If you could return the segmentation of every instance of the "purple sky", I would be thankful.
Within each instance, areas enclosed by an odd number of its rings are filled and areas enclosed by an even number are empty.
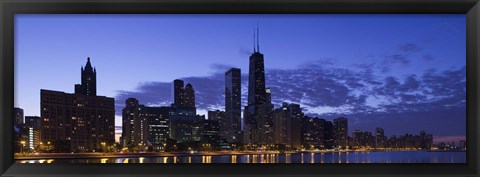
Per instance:
[[[91,58],[92,65],[97,69],[97,94],[116,98],[116,125],[121,126],[121,110],[127,97],[136,97],[143,105],[167,105],[171,104],[170,91],[171,81],[178,78],[191,82],[197,93],[197,106],[201,115],[210,109],[224,109],[224,73],[230,66],[242,68],[243,79],[242,102],[246,102],[248,58],[253,49],[253,30],[258,23],[260,27],[260,50],[265,55],[266,85],[272,88],[272,99],[277,108],[283,101],[300,104],[307,115],[316,116],[330,120],[342,115],[349,118],[350,132],[357,129],[371,131],[376,127],[383,127],[387,135],[411,133],[417,134],[421,129],[434,134],[437,139],[462,139],[466,130],[465,86],[466,35],[464,15],[32,15],[23,14],[15,16],[15,106],[23,108],[26,115],[40,115],[39,103],[40,89],[58,90],[73,93],[75,84],[80,82],[80,67],[85,64],[87,56]]]

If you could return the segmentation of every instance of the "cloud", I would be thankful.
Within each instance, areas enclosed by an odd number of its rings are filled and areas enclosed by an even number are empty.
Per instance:
[[[252,51],[252,49],[240,48],[239,47],[239,51],[238,51],[240,55],[240,56],[245,57],[247,57],[251,55]]]
[[[272,90],[272,101],[276,106],[285,101],[302,104],[305,108],[330,107],[350,106],[355,111],[382,109],[389,111],[400,112],[416,110],[431,107],[433,103],[438,107],[461,105],[465,100],[465,72],[465,67],[455,70],[451,70],[442,72],[428,71],[422,76],[410,75],[404,78],[390,76],[384,77],[373,77],[369,67],[365,67],[358,70],[338,68],[333,66],[326,67],[317,63],[312,63],[308,66],[303,66],[296,69],[282,70],[278,69],[266,71],[267,85]],[[198,108],[203,109],[220,108],[224,107],[224,71],[228,66],[215,65],[223,69],[206,77],[193,77],[181,78],[187,83],[192,83],[196,93],[196,104]],[[171,102],[171,83],[165,82],[148,82],[139,84],[135,91],[118,91],[117,97],[117,105],[122,106],[124,101],[130,97],[138,98],[142,104],[151,105],[163,105],[168,106]],[[245,72],[242,76],[242,104],[246,105],[248,78]],[[383,103],[376,107],[367,106],[367,97],[382,98]]]
[[[226,71],[231,68],[233,67],[233,66],[221,64],[213,64],[209,67],[212,69],[217,72]]]
[[[430,61],[434,60],[433,56],[429,55],[423,55],[422,58],[424,61]]]
[[[396,67],[395,65],[403,67],[405,67],[409,66],[412,62],[412,56],[415,57],[421,54],[421,58],[425,61],[429,61],[434,60],[432,56],[428,54],[424,54],[420,53],[422,49],[418,44],[412,43],[407,43],[398,46],[396,51],[392,54],[385,55],[381,57],[382,61],[376,64],[376,68],[378,68],[382,73],[386,73],[390,71],[392,67]]]
[[[406,55],[396,54],[387,56],[386,57],[383,63],[385,65],[395,64],[399,64],[405,66],[409,64],[410,64],[410,60],[408,60]]]
[[[418,75],[396,76],[388,76],[376,75],[377,71],[376,64],[361,64],[349,69],[338,67],[334,64],[325,66],[324,61],[320,61],[302,65],[294,69],[266,69],[266,86],[271,88],[272,96],[272,102],[277,108],[283,102],[300,104],[306,115],[333,118],[343,116],[348,118],[353,128],[365,129],[377,126],[383,127],[396,134],[410,130],[414,133],[419,130],[424,129],[437,135],[448,135],[452,133],[459,135],[465,134],[466,86],[466,67],[441,71],[427,70],[423,73]],[[195,88],[197,108],[203,110],[224,109],[224,72],[230,67],[223,65],[211,65],[217,70],[209,76],[179,78],[190,84]],[[171,82],[140,82],[134,91],[119,90],[116,97],[117,115],[121,114],[125,100],[130,97],[137,98],[141,104],[160,106],[167,106],[171,104]],[[242,78],[242,107],[247,104],[247,93],[248,77],[247,72],[243,71]]]
[[[399,45],[398,48],[400,52],[417,52],[422,50],[417,44],[411,43],[406,43],[408,44]]]

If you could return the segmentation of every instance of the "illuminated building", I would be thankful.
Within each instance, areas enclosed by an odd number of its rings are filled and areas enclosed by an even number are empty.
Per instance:
[[[115,113],[114,104],[114,98],[102,96],[96,96],[96,78],[95,80],[96,71],[91,66],[90,59],[88,58],[86,67],[82,69],[82,84],[75,84],[75,94],[66,93],[58,91],[47,90],[41,89],[40,93],[41,121],[41,138],[43,142],[51,142],[59,145],[55,151],[66,152],[74,151],[89,152],[103,149],[103,144],[114,145],[114,117]]]
[[[229,142],[239,142],[241,138],[240,139],[241,133],[241,70],[237,68],[232,68],[225,72],[225,120],[225,124],[220,123],[221,129],[223,129],[222,132],[225,132],[225,136],[221,135]]]

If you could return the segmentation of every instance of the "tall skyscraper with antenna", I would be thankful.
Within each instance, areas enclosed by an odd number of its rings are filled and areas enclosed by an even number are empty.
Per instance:
[[[265,82],[264,55],[260,53],[259,36],[259,29],[258,26],[254,32],[254,49],[252,54],[249,59],[249,70],[248,93],[248,103],[244,110],[244,143],[249,144],[267,144],[273,142],[272,129],[272,117],[273,105],[267,100],[267,96]]]

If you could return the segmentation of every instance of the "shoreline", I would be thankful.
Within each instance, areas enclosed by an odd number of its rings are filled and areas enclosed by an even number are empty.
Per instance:
[[[310,153],[358,153],[381,152],[413,152],[411,151],[420,152],[467,152],[462,150],[369,150],[365,151],[351,150],[334,151],[330,150],[323,150],[319,151],[288,151],[284,152],[274,151],[264,151],[260,152],[256,151],[213,151],[215,152],[207,151],[202,151],[193,153],[183,152],[155,152],[133,153],[71,153],[48,153],[40,154],[36,155],[32,154],[21,155],[17,154],[14,155],[14,161],[23,160],[53,159],[77,159],[118,158],[125,158],[148,157],[172,157],[195,156],[211,156],[234,155],[258,155],[281,154],[287,154]]]

